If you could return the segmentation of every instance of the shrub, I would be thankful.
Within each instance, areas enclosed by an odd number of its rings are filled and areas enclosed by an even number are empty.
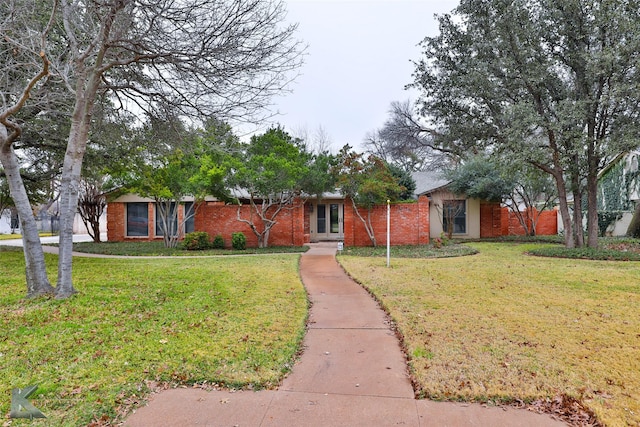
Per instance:
[[[608,249],[590,248],[586,247],[578,248],[569,248],[558,246],[550,246],[548,247],[544,247],[534,248],[527,251],[529,255],[563,258],[598,260],[627,261],[640,261],[640,254],[630,251]]]
[[[205,250],[210,248],[209,238],[209,234],[206,232],[200,231],[186,234],[184,239],[183,244],[184,249],[189,250]]]
[[[246,248],[246,236],[241,232],[237,232],[232,234],[232,245],[233,249],[238,250],[245,250]]]
[[[224,240],[222,236],[222,235],[219,234],[215,236],[211,246],[214,249],[223,249],[224,247]]]

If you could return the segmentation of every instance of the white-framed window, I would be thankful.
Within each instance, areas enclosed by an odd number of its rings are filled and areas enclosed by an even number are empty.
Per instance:
[[[466,234],[466,200],[445,200],[443,203],[443,230],[446,234],[452,231],[452,234]]]

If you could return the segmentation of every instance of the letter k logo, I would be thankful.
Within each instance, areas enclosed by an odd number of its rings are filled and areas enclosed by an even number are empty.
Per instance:
[[[38,385],[33,385],[21,389],[17,388],[12,390],[12,398],[10,414],[10,418],[26,418],[30,419],[37,418],[47,418],[44,414],[30,403],[27,399],[37,389]]]

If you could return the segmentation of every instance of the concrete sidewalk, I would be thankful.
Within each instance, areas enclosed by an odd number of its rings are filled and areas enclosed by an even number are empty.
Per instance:
[[[0,240],[0,246],[6,246],[21,247],[23,246],[23,242],[21,238],[15,239]],[[73,234],[73,242],[90,242],[94,240],[87,234]],[[57,236],[40,237],[40,240],[43,245],[50,244],[55,244],[59,242],[59,236],[55,235]],[[46,252],[57,253],[57,248],[49,246],[43,246],[43,250]],[[101,233],[101,238],[103,242],[107,240],[107,236],[106,233]],[[51,250],[53,248],[56,250]]]
[[[565,426],[549,416],[508,408],[488,408],[473,404],[441,403],[415,399],[403,353],[385,314],[368,294],[345,274],[335,259],[335,244],[318,244],[302,256],[300,269],[302,279],[312,303],[303,354],[291,373],[276,390],[254,392],[250,391],[206,391],[198,389],[172,389],[152,396],[147,406],[140,408],[126,420],[125,426],[277,426],[282,427],[323,426]]]

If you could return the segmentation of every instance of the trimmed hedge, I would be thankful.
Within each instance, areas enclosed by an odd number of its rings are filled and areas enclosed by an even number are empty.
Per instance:
[[[237,232],[232,234],[232,245],[233,249],[238,250],[245,250],[246,248],[246,236],[241,232]]]
[[[580,248],[552,247],[543,247],[528,250],[527,254],[531,255],[549,257],[578,259],[599,260],[624,261],[640,261],[640,254],[632,251],[624,251],[608,249],[590,248],[586,247]]]
[[[216,249],[224,249],[224,240],[222,236],[222,235],[219,234],[215,236],[213,241],[211,245],[211,248]]]
[[[184,238],[183,245],[184,249],[189,250],[208,250],[211,246],[208,232],[198,231],[186,234]]]

